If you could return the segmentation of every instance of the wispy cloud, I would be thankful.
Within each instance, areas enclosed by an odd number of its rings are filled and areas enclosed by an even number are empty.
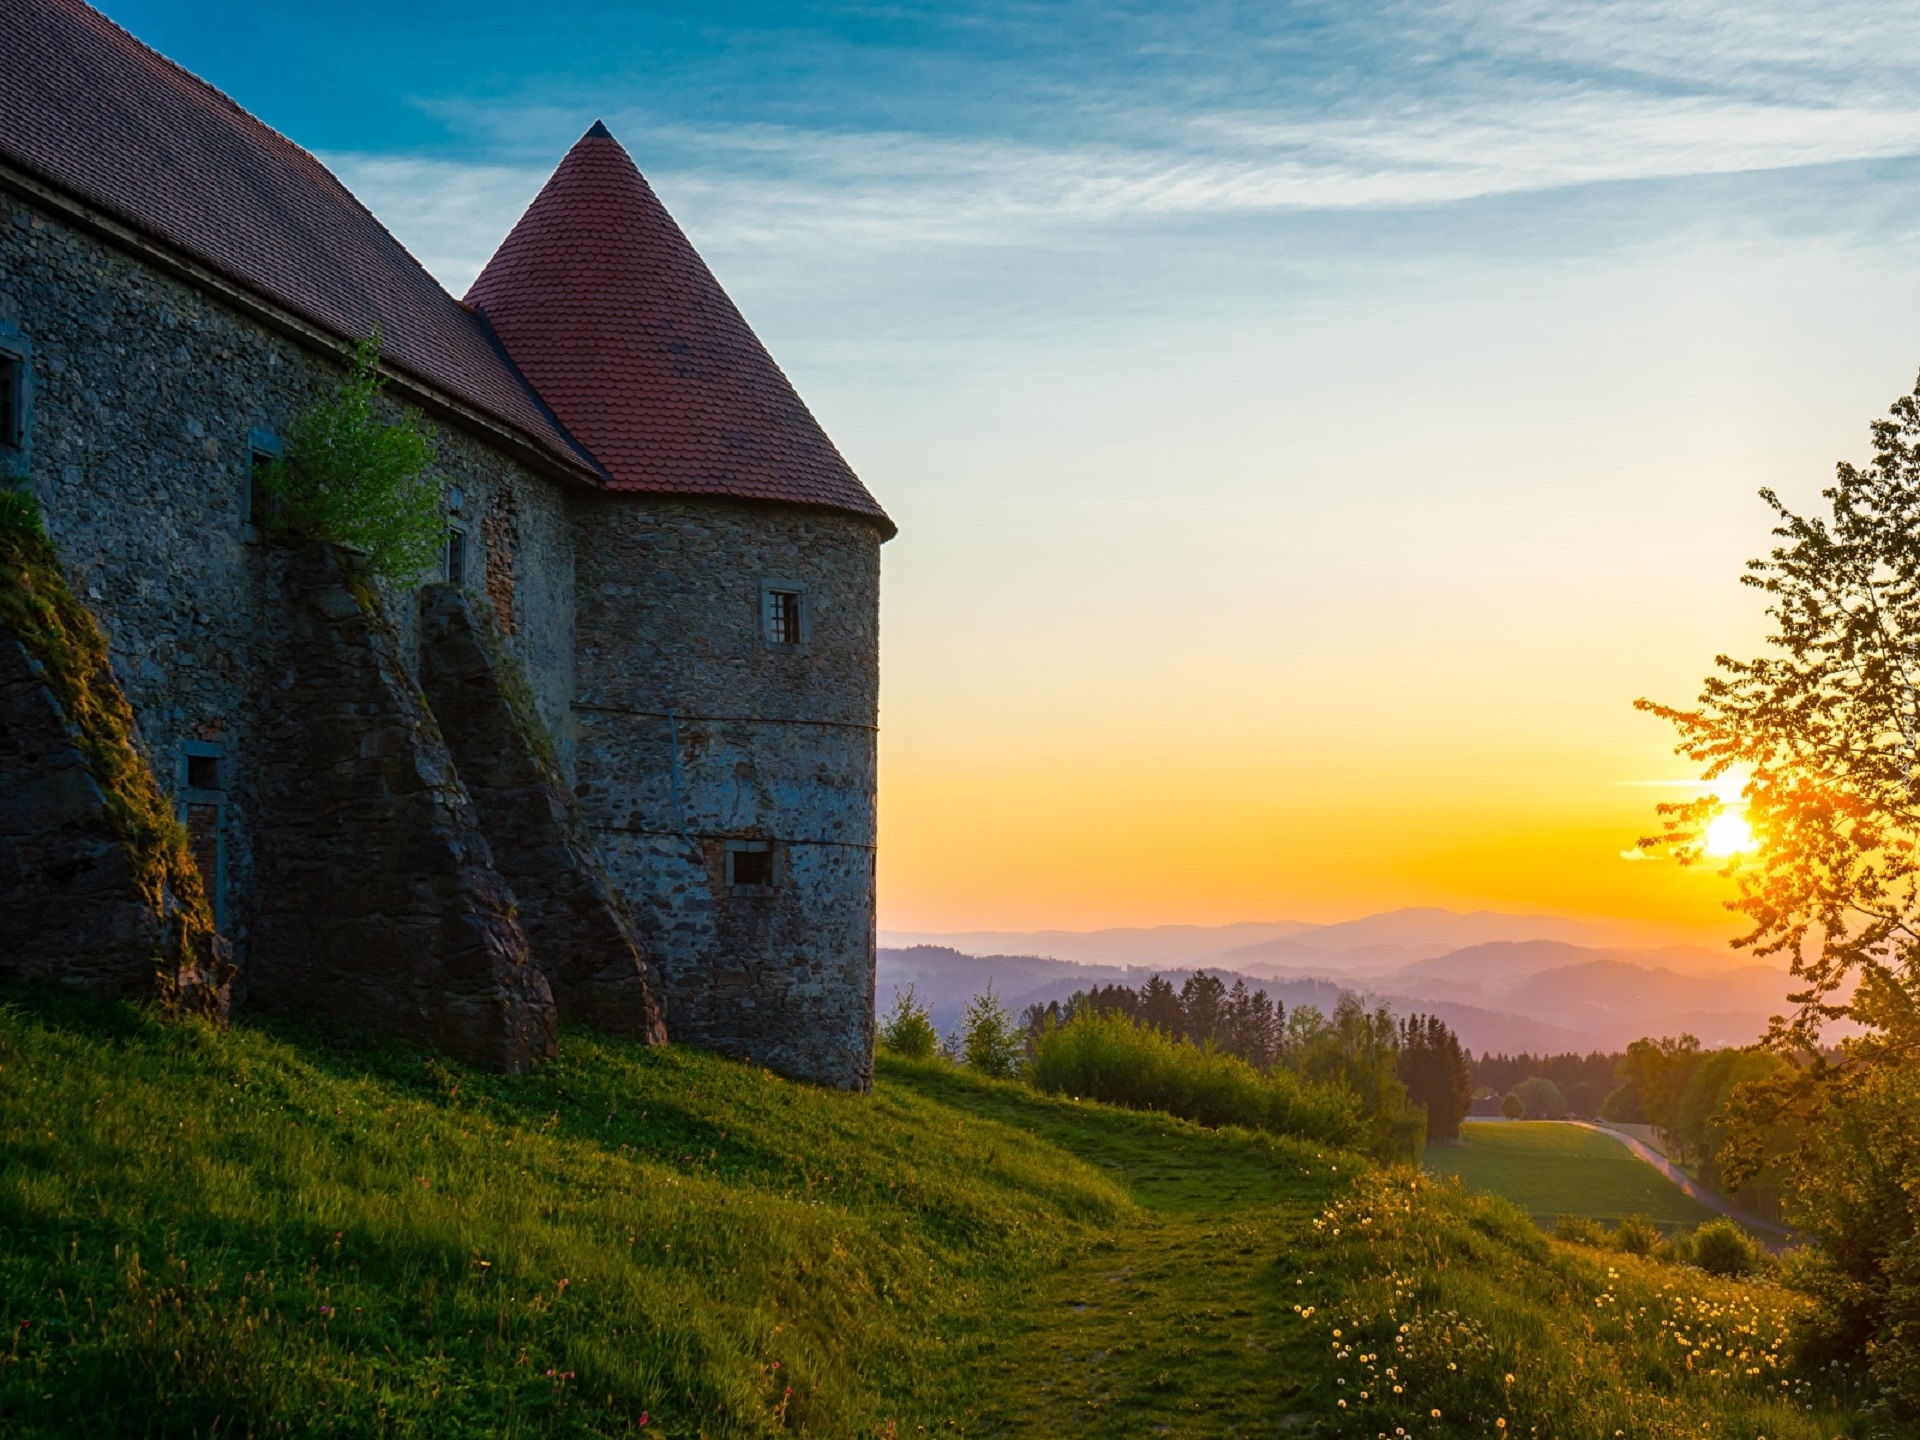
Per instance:
[[[1419,110],[1354,119],[1277,121],[1249,115],[1209,115],[1186,126],[1195,143],[1183,148],[1053,147],[998,139],[942,138],[900,133],[830,134],[762,127],[694,131],[632,122],[620,128],[644,165],[650,147],[674,156],[652,179],[707,243],[729,248],[823,244],[885,250],[903,247],[1044,243],[1066,231],[1196,217],[1429,206],[1565,187],[1880,159],[1920,152],[1920,106],[1907,109],[1787,108],[1740,101],[1642,97],[1628,103],[1573,91],[1531,102],[1435,113]],[[464,284],[537,189],[549,166],[480,164],[411,157],[334,154],[323,158],[451,284]]]
[[[1426,207],[1597,184],[1788,169],[1920,154],[1920,12],[1913,7],[1639,0],[1572,6],[1540,0],[1465,0],[1370,12],[1295,3],[1251,20],[1235,6],[1205,4],[1175,16],[1080,4],[1046,15],[982,6],[971,26],[1059,57],[1058,71],[963,46],[922,48],[888,66],[854,49],[813,66],[879,95],[857,112],[799,85],[785,121],[711,122],[656,95],[644,109],[608,93],[607,117],[705,248],[862,256],[935,247],[1081,243],[1102,230],[1199,218]],[[427,105],[492,160],[338,153],[324,157],[455,288],[470,278],[583,123],[578,112],[544,94],[494,106],[456,97]]]

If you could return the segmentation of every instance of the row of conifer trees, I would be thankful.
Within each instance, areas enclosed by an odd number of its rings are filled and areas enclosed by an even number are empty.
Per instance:
[[[1345,993],[1330,1015],[1313,1006],[1287,1007],[1236,977],[1230,987],[1220,976],[1200,970],[1177,988],[1157,973],[1137,989],[1114,983],[1074,993],[1067,1000],[1030,1005],[1017,1022],[989,987],[971,1003],[958,1028],[943,1042],[910,987],[899,995],[882,1031],[883,1044],[900,1055],[930,1055],[939,1051],[983,1074],[1006,1077],[1024,1073],[1045,1088],[1181,1113],[1204,1105],[1165,1098],[1195,1091],[1203,1070],[1212,1094],[1233,1086],[1264,1099],[1238,1102],[1237,1114],[1320,1115],[1295,1092],[1302,1083],[1316,1095],[1348,1096],[1355,1119],[1353,1135],[1336,1137],[1322,1119],[1312,1121],[1315,1138],[1356,1140],[1384,1158],[1414,1159],[1427,1139],[1453,1141],[1471,1105],[1473,1089],[1468,1055],[1439,1017],[1415,1015],[1398,1022],[1384,1006],[1369,1007]],[[1160,1102],[1149,1101],[1138,1077],[1156,1074]],[[1064,1058],[1074,1046],[1079,1059],[1070,1067]],[[1127,1063],[1106,1064],[1125,1049]],[[1288,1129],[1294,1122],[1278,1122],[1263,1128]],[[1209,1124],[1229,1122],[1194,1113]]]

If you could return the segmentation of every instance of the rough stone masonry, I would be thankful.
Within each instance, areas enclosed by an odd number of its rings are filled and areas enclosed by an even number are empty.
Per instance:
[[[35,497],[72,589],[97,617],[155,777],[184,818],[235,967],[233,1004],[332,1013],[506,1068],[537,1061],[567,1022],[652,1041],[665,1034],[836,1086],[869,1084],[873,1027],[874,828],[879,548],[894,531],[614,138],[597,124],[567,156],[463,301],[456,301],[311,157],[75,0],[12,0],[0,14],[0,469]],[[254,467],[284,450],[297,418],[340,379],[348,346],[378,330],[393,408],[417,406],[433,427],[446,540],[442,563],[416,585],[377,588],[356,581],[350,556],[283,549],[251,510]],[[0,765],[0,813],[25,842],[62,822],[52,788]],[[5,917],[50,938],[94,923],[44,911]],[[111,989],[115,961],[75,956],[65,977]],[[31,702],[10,670],[8,704]]]

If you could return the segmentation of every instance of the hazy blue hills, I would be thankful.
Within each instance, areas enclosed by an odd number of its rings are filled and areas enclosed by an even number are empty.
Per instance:
[[[1387,1004],[1399,1014],[1416,1010],[1439,1014],[1474,1051],[1618,1049],[1640,1036],[1690,1032],[1712,1045],[1750,1043],[1783,1007],[1790,983],[1783,969],[1730,950],[1685,945],[1639,946],[1619,943],[1620,928],[1550,917],[1421,908],[1396,911],[1335,925],[1263,922],[1221,927],[1178,926],[1084,932],[983,933],[951,936],[944,944],[889,945],[880,952],[880,1003],[884,1010],[897,987],[912,983],[944,1031],[955,1026],[967,1002],[990,982],[1011,1009],[1068,997],[1075,990],[1115,982],[1136,987],[1157,970],[1178,985],[1197,968],[1244,981],[1293,1008],[1305,1003],[1329,1010],[1344,989]],[[998,952],[966,948],[977,937],[1013,942]]]

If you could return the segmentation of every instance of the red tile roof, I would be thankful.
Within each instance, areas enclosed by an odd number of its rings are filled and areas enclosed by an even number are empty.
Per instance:
[[[341,338],[361,338],[379,326],[388,362],[528,438],[537,449],[575,469],[592,468],[487,336],[484,326],[460,306],[320,162],[215,90],[143,45],[79,0],[0,0],[0,159]]]
[[[869,495],[618,142],[597,122],[566,157],[471,288],[466,303],[479,307],[518,366],[563,423],[601,462],[614,489],[716,495],[823,506],[871,518],[890,535],[894,527]]]

